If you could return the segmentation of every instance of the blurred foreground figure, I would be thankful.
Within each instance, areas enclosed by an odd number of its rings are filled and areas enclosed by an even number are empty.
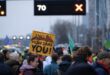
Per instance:
[[[0,55],[0,75],[13,75],[11,71],[11,68],[7,65],[4,63],[4,56],[1,52]]]
[[[73,63],[69,68],[64,75],[97,75],[96,71],[95,70],[92,66],[91,63],[93,63],[89,60],[91,57],[92,53],[89,47],[82,47],[80,48],[75,52],[73,56],[74,56],[73,59]]]
[[[97,59],[97,63],[96,61],[93,65],[95,69],[98,74],[99,75],[110,75],[109,73],[110,69],[110,53],[108,52],[102,52],[98,54]]]
[[[10,65],[13,75],[18,75],[18,69],[20,64],[19,61],[19,54],[15,52],[13,52],[9,54],[9,59],[5,62],[9,67]]]

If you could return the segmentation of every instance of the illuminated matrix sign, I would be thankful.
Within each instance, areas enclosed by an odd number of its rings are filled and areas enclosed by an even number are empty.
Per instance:
[[[35,16],[40,15],[85,15],[86,13],[86,4],[85,0],[34,0],[34,14]]]

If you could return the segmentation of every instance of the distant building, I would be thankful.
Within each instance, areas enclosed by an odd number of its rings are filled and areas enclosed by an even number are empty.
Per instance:
[[[110,29],[110,0],[106,0],[107,6],[107,29]]]
[[[89,22],[90,34],[92,35],[91,40],[93,43],[93,45],[98,46],[96,45],[100,43],[100,45],[101,47],[104,41],[106,36],[105,31],[106,33],[107,19],[107,2],[105,2],[110,0],[89,0],[89,5],[88,3],[89,7]],[[96,40],[97,38],[97,42]]]
[[[107,25],[107,4],[106,1],[109,1],[109,0],[89,0],[89,25],[91,28],[94,28],[94,29],[98,27],[104,29],[104,27]],[[110,12],[110,9],[109,12]],[[94,27],[95,27],[95,28]]]
[[[108,0],[96,0],[96,8],[97,18],[96,22],[97,20],[97,25],[99,25],[99,27],[102,27],[103,30],[105,26],[106,28],[107,22],[107,8],[106,4],[107,6],[106,1]]]
[[[96,0],[89,0],[89,5],[88,3],[89,7],[89,28],[93,30],[95,29],[96,25]],[[93,33],[94,33],[94,32],[93,31]]]
[[[89,16],[87,12],[86,15],[82,16],[82,25],[86,28],[90,27],[89,26]]]
[[[107,3],[106,7],[107,5],[107,24],[106,29],[107,27],[106,37],[107,41],[109,39],[110,41],[110,0],[106,0],[106,5]]]
[[[88,14],[89,10],[89,2],[88,4],[89,0],[86,0],[86,15],[83,15],[82,18],[82,25],[86,27],[87,29],[89,26],[89,12]]]

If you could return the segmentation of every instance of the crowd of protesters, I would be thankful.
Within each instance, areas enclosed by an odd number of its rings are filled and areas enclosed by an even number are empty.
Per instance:
[[[55,48],[51,56],[49,56],[35,55],[28,52],[28,49],[25,53],[23,57],[22,54],[21,54],[17,52],[10,52],[9,50],[5,49],[0,53],[0,75],[110,75],[110,53],[106,51],[99,52],[97,53],[93,53],[91,49],[88,47],[75,47],[73,53],[67,52],[69,53],[64,54],[63,51],[64,50],[56,50]]]

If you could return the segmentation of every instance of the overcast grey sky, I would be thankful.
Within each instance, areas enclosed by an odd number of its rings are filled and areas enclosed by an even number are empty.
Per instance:
[[[54,24],[54,22],[58,19],[63,19],[67,20],[72,21],[72,18],[74,17],[70,16],[34,16],[33,11],[34,13],[33,8],[33,0],[29,0],[17,1],[11,0],[13,1],[7,1],[7,16],[5,17],[0,17],[0,37],[3,37],[7,35],[9,36],[16,35],[20,36],[21,35],[25,35],[32,32],[32,30],[36,30],[41,31],[49,32],[50,26],[50,25]]]
[[[34,30],[42,31],[47,32],[51,31],[50,30],[50,26],[54,24],[58,19],[67,20],[72,22],[74,19],[74,17],[72,16],[34,16],[33,12],[34,13],[33,7],[34,9],[33,5],[34,3],[33,1],[35,0],[7,0],[7,16],[5,17],[0,17],[0,38],[3,37],[7,36],[5,35],[11,36],[15,35],[18,36],[22,35],[24,36],[29,33],[30,33]]]

